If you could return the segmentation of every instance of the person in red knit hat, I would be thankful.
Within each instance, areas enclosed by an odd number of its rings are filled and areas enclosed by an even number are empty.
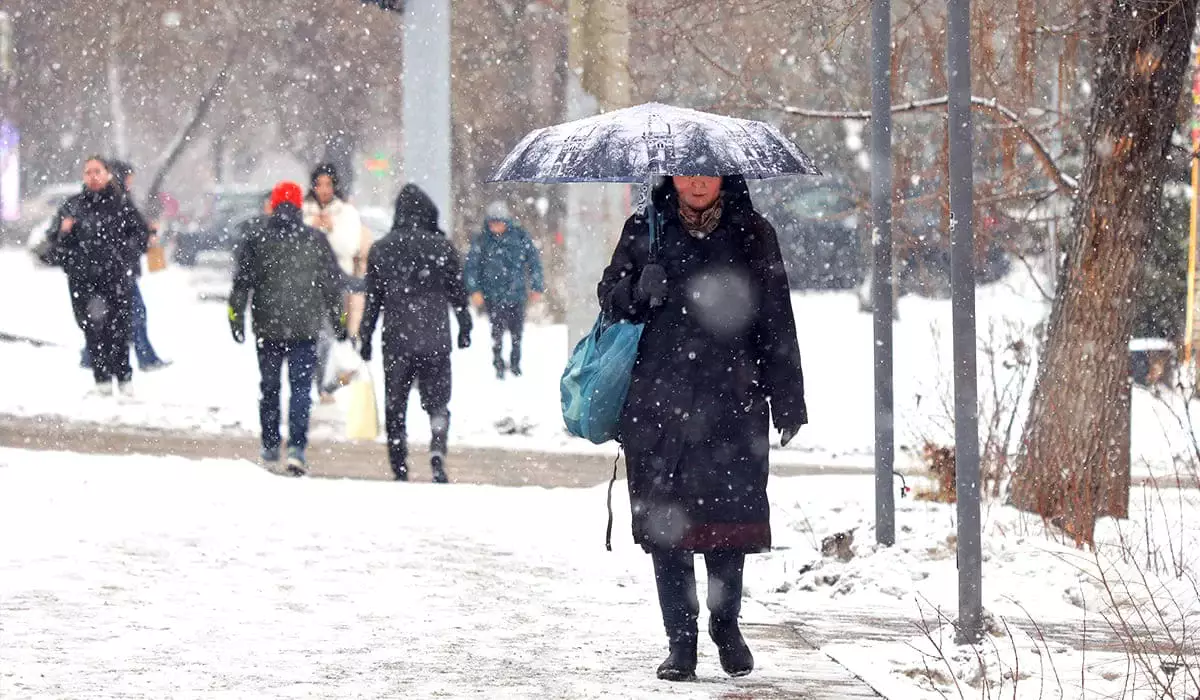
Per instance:
[[[281,459],[281,374],[286,361],[291,392],[288,420],[287,473],[298,477],[308,473],[305,455],[311,400],[312,377],[317,361],[317,337],[327,318],[331,321],[339,341],[347,338],[342,301],[343,278],[332,248],[323,232],[303,224],[301,211],[303,192],[298,184],[284,181],[274,186],[269,201],[271,214],[249,227],[238,250],[236,270],[228,308],[232,336],[237,343],[245,342],[244,312],[249,302],[261,376],[260,393],[260,419],[262,431],[262,459],[269,467]]]

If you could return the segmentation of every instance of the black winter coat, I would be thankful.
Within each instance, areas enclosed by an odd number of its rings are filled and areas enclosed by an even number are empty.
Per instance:
[[[662,549],[757,552],[771,548],[767,492],[770,412],[778,429],[796,428],[807,422],[800,357],[786,274],[773,227],[753,209],[743,178],[729,177],[724,184],[725,210],[716,231],[699,240],[681,226],[675,190],[669,181],[654,191],[655,201],[664,218],[655,260],[667,270],[669,296],[664,305],[653,309],[636,298],[637,282],[650,254],[647,220],[631,216],[598,289],[602,309],[612,317],[645,323],[631,384],[619,427],[619,438],[625,449],[635,540],[648,550]]]
[[[235,277],[229,299],[231,312],[240,318],[250,300],[254,334],[261,340],[278,341],[315,340],[327,321],[340,325],[343,306],[342,275],[329,242],[323,233],[304,224],[299,209],[290,203],[281,203],[273,214],[248,229],[238,248]]]
[[[140,256],[145,252],[150,233],[148,226],[126,193],[111,183],[97,193],[86,189],[70,198],[60,207],[48,236],[54,236],[53,249],[53,261],[62,265],[68,276],[100,283],[136,275],[140,264]],[[69,232],[59,232],[62,220],[69,217],[76,221]]]
[[[380,315],[384,314],[383,344],[385,354],[430,356],[451,352],[451,338],[447,307],[454,308],[460,329],[471,330],[472,321],[468,308],[468,296],[462,280],[462,269],[457,251],[437,226],[438,211],[432,200],[414,185],[406,185],[397,200],[395,221],[389,234],[372,246],[369,252],[365,282],[367,291],[366,306],[360,327],[360,336],[366,344],[370,342]]]

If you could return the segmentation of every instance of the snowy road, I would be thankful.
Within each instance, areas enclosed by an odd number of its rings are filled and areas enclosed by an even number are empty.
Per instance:
[[[0,448],[0,697],[554,697],[873,697],[822,655],[802,648],[761,606],[747,606],[748,635],[759,657],[759,673],[737,682],[722,676],[710,645],[703,644],[699,683],[672,686],[652,678],[664,646],[646,557],[629,544],[620,523],[613,553],[603,551],[604,490],[382,484],[367,481],[281,479],[243,462],[140,457],[101,457]]]

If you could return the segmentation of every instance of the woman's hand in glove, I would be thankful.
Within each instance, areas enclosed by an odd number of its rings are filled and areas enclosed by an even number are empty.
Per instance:
[[[650,306],[654,307],[662,305],[666,301],[668,290],[668,280],[666,272],[662,265],[652,263],[644,266],[639,277],[635,292],[636,300],[640,302],[649,302]]]

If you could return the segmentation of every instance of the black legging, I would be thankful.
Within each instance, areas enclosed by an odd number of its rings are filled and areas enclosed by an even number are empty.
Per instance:
[[[697,635],[697,622],[699,611],[693,553],[689,551],[666,550],[653,552],[652,557],[660,606],[667,635],[671,642],[693,641]],[[704,552],[708,581],[707,605],[713,620],[725,623],[735,622],[740,614],[743,587],[744,553],[731,551]]]

